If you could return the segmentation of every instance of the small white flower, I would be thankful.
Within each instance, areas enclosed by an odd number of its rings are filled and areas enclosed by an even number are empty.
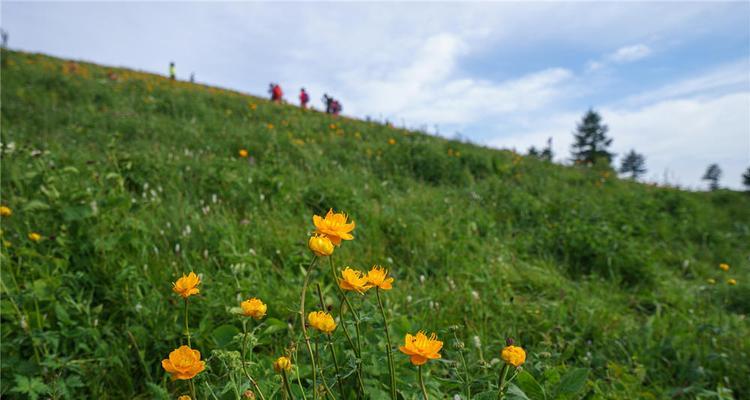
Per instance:
[[[473,339],[473,343],[476,349],[481,349],[482,345],[481,344],[481,340],[479,336],[478,335],[474,335],[472,339]]]
[[[407,295],[406,300],[409,303],[413,302],[412,301],[412,297],[411,295]]]
[[[218,198],[217,194],[212,194],[211,200],[212,198],[212,203],[216,204],[218,202]]]
[[[490,365],[493,366],[497,364],[500,363],[500,359],[498,358],[493,358],[492,360],[491,358]]]
[[[179,253],[181,248],[179,243],[178,242],[175,246],[175,252],[178,253]]]
[[[420,278],[419,276],[420,283],[424,284],[426,279],[424,275],[420,275]]]
[[[479,301],[480,300],[480,296],[478,292],[476,290],[472,290],[471,294],[475,301]]]
[[[141,303],[140,302],[135,305],[135,310],[136,312],[140,312],[141,311],[143,307]]]

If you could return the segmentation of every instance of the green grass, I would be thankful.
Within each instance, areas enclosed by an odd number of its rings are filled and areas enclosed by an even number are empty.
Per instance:
[[[196,379],[200,398],[236,398],[235,388],[248,385],[238,373],[237,333],[242,324],[230,311],[242,297],[258,296],[269,304],[269,317],[255,330],[251,370],[268,396],[280,386],[270,364],[295,340],[304,361],[305,351],[295,319],[304,269],[311,257],[305,243],[313,228],[311,215],[333,209],[346,211],[356,222],[355,238],[335,251],[336,264],[368,269],[373,263],[388,266],[397,280],[385,296],[394,341],[402,342],[405,332],[434,331],[444,341],[443,360],[427,364],[427,387],[436,400],[467,392],[460,354],[466,359],[473,398],[491,398],[500,365],[495,363],[508,335],[528,351],[528,360],[515,383],[532,398],[642,399],[646,398],[750,398],[750,293],[748,263],[750,236],[750,196],[735,191],[689,192],[619,180],[608,170],[550,164],[514,154],[347,118],[337,118],[228,91],[164,79],[153,75],[17,52],[2,51],[2,201],[14,214],[2,220],[2,333],[1,396],[9,398],[176,398],[187,386],[169,380],[159,362],[181,343],[182,304],[170,285],[184,271],[203,273],[201,295],[191,300],[190,313],[193,344],[208,360],[208,369]],[[357,302],[365,320],[365,384],[371,399],[387,398],[389,382],[381,320],[373,294]],[[398,391],[408,400],[420,396],[414,368],[397,352]],[[322,267],[311,278],[321,284],[327,303],[339,305],[330,275]],[[588,371],[585,387],[574,395],[558,391],[560,380]],[[351,374],[353,358],[336,332],[345,371]],[[303,387],[311,386],[310,368],[303,363],[298,370]],[[45,238],[37,244],[27,239],[28,232],[39,232]],[[237,157],[240,148],[248,149],[255,162]],[[722,261],[733,266],[729,273],[717,269]],[[724,283],[736,277],[737,287]]]

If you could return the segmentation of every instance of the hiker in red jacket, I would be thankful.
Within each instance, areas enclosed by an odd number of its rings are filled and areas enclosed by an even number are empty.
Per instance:
[[[273,92],[273,100],[280,103],[282,100],[283,93],[281,88],[280,85],[276,84],[274,87]]]
[[[300,94],[299,96],[301,108],[306,109],[309,101],[309,96],[307,92],[306,93],[305,88],[301,88]]]

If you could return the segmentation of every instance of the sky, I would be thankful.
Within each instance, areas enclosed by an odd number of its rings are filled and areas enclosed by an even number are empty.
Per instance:
[[[613,140],[611,151],[621,155],[633,149],[645,155],[648,171],[644,180],[705,190],[702,175],[710,163],[718,163],[723,171],[722,186],[741,189],[741,175],[750,165],[750,2],[621,2],[375,3],[123,2],[4,2],[0,3],[0,26],[9,33],[9,48],[165,74],[170,61],[175,61],[178,79],[186,79],[194,72],[197,81],[265,96],[269,81],[280,83],[289,102],[296,102],[299,88],[305,86],[317,108],[323,108],[319,98],[326,92],[341,100],[346,115],[381,120],[451,138],[460,137],[481,145],[525,151],[531,146],[542,147],[551,137],[557,162],[569,163],[572,132],[585,111],[592,108],[600,112]]]

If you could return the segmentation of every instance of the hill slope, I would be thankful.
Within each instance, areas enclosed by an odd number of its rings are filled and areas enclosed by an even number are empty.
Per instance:
[[[390,268],[397,281],[386,297],[395,341],[421,328],[445,340],[444,361],[429,364],[429,389],[435,398],[483,392],[496,382],[499,366],[493,363],[509,335],[529,352],[525,370],[547,389],[547,398],[567,398],[553,390],[561,376],[577,367],[590,370],[584,390],[568,398],[714,398],[750,398],[750,354],[748,247],[750,240],[750,197],[737,192],[692,193],[618,180],[611,172],[563,166],[367,122],[333,117],[228,91],[164,79],[153,75],[23,53],[2,51],[2,203],[14,211],[2,220],[2,397],[26,398],[30,385],[54,398],[157,398],[180,393],[182,386],[169,381],[159,362],[181,342],[182,306],[169,287],[176,277],[191,270],[204,274],[201,295],[189,309],[195,342],[212,366],[199,383],[201,392],[209,382],[219,397],[232,398],[231,338],[242,326],[228,311],[242,297],[257,296],[268,302],[269,316],[256,348],[254,373],[268,394],[278,385],[269,364],[299,333],[293,319],[309,253],[305,243],[312,229],[311,216],[333,209],[346,211],[356,222],[355,238],[336,251],[336,264],[365,268],[378,263]],[[381,358],[364,359],[367,390],[374,399],[387,396],[388,372]],[[369,295],[361,302],[367,345],[383,347],[377,303]],[[415,399],[419,390],[406,356],[395,354],[400,393]],[[337,297],[329,275],[318,274],[327,303]],[[29,231],[43,235],[39,243],[27,239]],[[720,262],[732,265],[728,273],[717,269]],[[238,157],[239,149],[248,149],[251,159]],[[462,369],[460,353],[467,359],[468,371]]]

